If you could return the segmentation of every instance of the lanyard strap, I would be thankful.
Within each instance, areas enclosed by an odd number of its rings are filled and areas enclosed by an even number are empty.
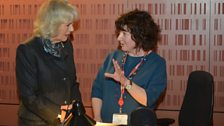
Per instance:
[[[147,54],[151,53],[151,51],[150,51],[144,55],[141,59],[139,63],[134,67],[128,76],[129,79],[133,79],[132,78],[131,76],[136,75],[136,73],[139,68],[144,62],[145,60],[146,62],[146,58],[145,58]],[[124,88],[121,84],[121,92],[120,99],[119,97],[118,103],[120,107],[120,108],[119,112],[122,113],[122,106],[124,105],[124,101],[123,97],[124,93]],[[125,53],[122,60],[122,70],[124,70],[124,65],[126,61],[127,55],[127,53]]]
[[[124,88],[125,87],[121,86],[121,93],[118,103],[120,107],[119,112],[122,113],[122,107],[124,103],[123,96],[124,92]]]

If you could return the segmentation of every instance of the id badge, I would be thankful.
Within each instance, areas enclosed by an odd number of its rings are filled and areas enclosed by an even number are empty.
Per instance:
[[[122,125],[127,125],[128,123],[128,115],[126,114],[122,114],[116,113],[114,114],[113,115],[113,124]]]

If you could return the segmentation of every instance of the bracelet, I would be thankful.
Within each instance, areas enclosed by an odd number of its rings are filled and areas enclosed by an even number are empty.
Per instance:
[[[132,88],[132,80],[129,80],[129,83],[125,83],[125,87],[128,91],[129,90]]]
[[[126,80],[122,86],[125,87],[129,84],[128,83],[129,79],[126,79]]]

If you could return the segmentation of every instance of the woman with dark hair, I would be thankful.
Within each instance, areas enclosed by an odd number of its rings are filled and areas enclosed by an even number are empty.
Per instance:
[[[76,72],[73,55],[73,47],[70,39],[68,38],[73,30],[73,24],[78,18],[78,14],[76,8],[64,0],[47,0],[41,6],[34,24],[34,35],[30,39],[23,43],[18,46],[16,56],[16,76],[17,80],[20,99],[20,105],[18,114],[19,118],[19,126],[55,126],[59,124],[64,121],[64,118],[67,111],[72,109],[72,103],[77,100],[81,101],[81,95],[79,89],[79,85],[76,78]]]
[[[92,91],[92,103],[94,115],[95,120],[105,122],[121,124],[128,124],[128,117],[132,111],[139,107],[144,106],[153,109],[156,107],[158,99],[166,87],[167,81],[166,64],[165,59],[159,56],[155,51],[157,48],[157,44],[160,38],[160,30],[158,25],[154,21],[149,13],[144,11],[137,10],[133,10],[120,16],[115,22],[116,28],[117,39],[119,42],[119,49],[115,51],[108,55],[103,65],[100,69],[93,84]]]

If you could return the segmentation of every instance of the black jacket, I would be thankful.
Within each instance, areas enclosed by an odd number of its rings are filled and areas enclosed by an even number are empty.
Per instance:
[[[64,43],[63,53],[63,57],[59,58],[45,52],[42,45],[41,38],[33,37],[24,44],[20,44],[17,49],[16,58],[16,75],[18,87],[20,98],[20,102],[19,115],[20,119],[31,120],[34,122],[43,122],[47,125],[52,125],[55,121],[58,114],[60,114],[60,106],[64,104],[70,104],[74,100],[81,100],[81,95],[79,89],[79,85],[76,80],[76,73],[74,61],[73,56],[73,51],[72,42],[68,41]]]

